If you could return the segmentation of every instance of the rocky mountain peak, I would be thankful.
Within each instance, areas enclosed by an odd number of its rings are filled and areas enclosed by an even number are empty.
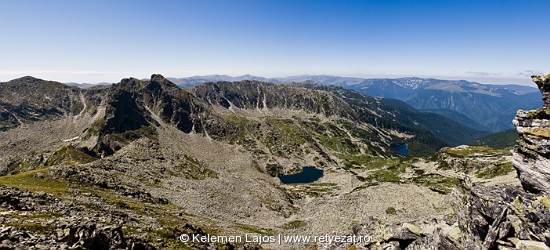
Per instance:
[[[151,77],[151,81],[161,82],[166,81],[167,81],[165,77],[160,74],[153,74]]]
[[[532,76],[533,81],[536,83],[539,89],[542,94],[542,98],[544,102],[544,108],[550,108],[550,74],[546,74],[548,75],[538,76]]]
[[[56,89],[71,88],[64,84],[59,82],[45,80],[37,78],[30,76],[26,76],[19,78],[3,83],[10,86],[13,88],[31,87],[32,88],[38,86],[51,89]],[[33,90],[31,89],[30,89],[31,92]]]
[[[168,89],[172,89],[179,90],[180,88],[174,83],[167,79],[163,76],[160,74],[153,74],[151,77],[150,82],[149,80],[148,88],[154,90],[159,88],[164,90]]]
[[[146,86],[146,83],[136,78],[130,77],[132,78],[126,78],[122,79],[120,83],[116,85],[120,88],[131,90],[140,89]]]
[[[150,80],[148,81],[135,78],[126,78],[122,79],[118,86],[119,88],[124,89],[131,92],[139,91],[147,89],[147,91],[154,91],[179,90],[178,86],[170,81],[159,74],[153,74]]]
[[[25,77],[18,78],[11,81],[9,82],[19,82],[30,83],[40,81],[42,80],[31,76],[23,76]]]

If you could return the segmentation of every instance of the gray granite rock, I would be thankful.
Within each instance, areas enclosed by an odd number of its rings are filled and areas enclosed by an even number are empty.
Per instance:
[[[544,103],[543,107],[536,110],[528,111],[519,110],[513,122],[516,127],[520,138],[512,152],[513,155],[512,162],[518,173],[518,176],[525,190],[534,193],[548,195],[550,194],[550,103],[550,75],[544,76],[532,76],[533,80],[538,86],[542,94]]]

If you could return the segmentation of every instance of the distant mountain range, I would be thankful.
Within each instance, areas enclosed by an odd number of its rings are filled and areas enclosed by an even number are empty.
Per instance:
[[[114,83],[100,82],[102,83],[83,83],[70,82],[66,83],[63,83],[68,86],[73,86],[81,88],[88,88],[100,85],[110,85]]]
[[[225,75],[209,75],[181,78],[167,78],[182,88],[186,88],[207,82],[252,80],[278,83],[287,82],[298,82],[309,81],[338,86],[356,91],[366,95],[397,99],[403,101],[417,109],[444,115],[464,125],[481,130],[496,132],[513,128],[512,120],[518,109],[534,109],[542,105],[541,95],[535,87],[516,85],[497,85],[483,84],[461,80],[444,80],[429,78],[420,78],[412,77],[391,79],[387,78],[368,79],[360,78],[323,75],[307,75],[273,78],[269,78],[247,75],[233,77]]]

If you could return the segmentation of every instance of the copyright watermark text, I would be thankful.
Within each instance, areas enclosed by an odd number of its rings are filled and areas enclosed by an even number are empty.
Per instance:
[[[348,243],[352,244],[363,243],[367,243],[371,242],[371,236],[344,235],[318,235],[314,236],[302,235],[284,235],[280,234],[276,235],[267,235],[249,234],[233,236],[214,235],[204,234],[183,234],[179,236],[179,240],[184,243],[244,243],[267,244],[293,244],[324,243]]]

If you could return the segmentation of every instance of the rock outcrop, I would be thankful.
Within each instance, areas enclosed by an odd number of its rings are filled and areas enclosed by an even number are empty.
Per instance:
[[[542,99],[544,103],[542,108],[550,108],[550,73],[549,75],[543,76],[532,76],[533,81],[537,84],[538,87],[542,94]]]
[[[110,217],[100,213],[94,214],[84,212],[84,207],[76,202],[67,202],[54,197],[44,192],[37,192],[25,191],[0,185],[0,249],[159,249],[140,237],[127,236],[123,234],[121,225],[127,217],[113,211]],[[114,223],[105,226],[105,222]]]
[[[518,173],[518,175],[525,190],[539,194],[550,195],[550,75],[545,76],[532,76],[533,80],[538,86],[542,94],[544,103],[543,107],[536,110],[528,111],[519,110],[516,117],[513,122],[516,127],[520,137],[516,146],[513,151],[513,157],[512,162]]]
[[[511,187],[487,187],[470,183],[467,178],[463,183],[461,191],[453,193],[453,207],[460,232],[458,239],[459,247],[467,249],[500,249],[508,247],[515,247],[520,250],[522,245],[540,245],[542,249],[547,249],[550,244],[550,200],[545,196],[539,196]]]
[[[90,224],[74,225],[66,226],[56,229],[56,233],[49,237],[42,235],[35,235],[12,226],[4,227],[0,227],[0,237],[1,241],[0,246],[1,249],[20,249],[24,248],[31,249],[34,247],[37,249],[96,249],[142,249],[146,250],[159,249],[150,244],[140,239],[128,238],[124,237],[120,226],[118,227],[111,226],[99,227],[98,225],[89,223]]]

